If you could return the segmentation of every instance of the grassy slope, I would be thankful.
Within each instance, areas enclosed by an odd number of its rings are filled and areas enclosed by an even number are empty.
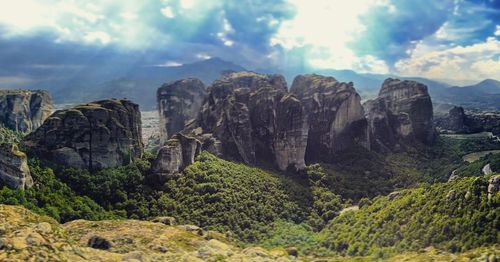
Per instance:
[[[466,250],[488,244],[500,243],[500,193],[488,201],[487,194],[487,179],[483,177],[476,178],[464,178],[456,182],[444,183],[413,189],[401,191],[399,196],[392,200],[385,196],[381,196],[374,199],[372,204],[364,206],[357,212],[349,212],[332,220],[328,226],[321,233],[322,242],[324,246],[341,254],[354,255],[361,255],[416,250],[430,246],[454,252]]]

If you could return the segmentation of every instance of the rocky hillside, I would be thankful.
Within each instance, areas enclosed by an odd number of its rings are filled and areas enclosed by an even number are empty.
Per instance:
[[[140,158],[143,153],[143,147],[141,131],[141,117],[138,105],[126,100],[101,100],[64,110],[60,110],[51,115],[43,125],[25,138],[23,143],[41,158],[57,164],[91,170],[124,165],[135,159]]]
[[[53,106],[52,99],[48,92],[44,91],[12,90],[0,90],[0,126],[3,126],[13,130],[25,133],[30,132],[42,125],[45,120],[49,117],[53,110]]]
[[[288,261],[296,260],[283,249],[267,250],[256,247],[252,247],[244,249],[237,247],[226,239],[222,234],[211,231],[205,231],[195,226],[189,225],[171,225],[168,219],[158,219],[154,222],[131,220],[94,222],[90,221],[78,220],[61,225],[52,219],[47,217],[36,215],[21,207],[16,206],[0,205],[0,219],[10,223],[3,223],[1,228],[2,234],[0,240],[0,261],[10,261],[29,260],[34,259],[44,261],[221,261]]]

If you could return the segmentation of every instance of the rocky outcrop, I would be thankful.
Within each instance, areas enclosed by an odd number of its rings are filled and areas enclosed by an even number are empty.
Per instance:
[[[332,77],[326,77],[318,75],[299,75],[294,80],[290,91],[301,101],[307,115],[308,129],[308,138],[306,152],[306,162],[325,161],[331,161],[333,154],[357,144],[362,145],[367,145],[366,121],[360,97],[354,88],[352,83],[343,83],[338,81]]]
[[[164,146],[160,148],[158,155],[152,165],[152,172],[162,181],[169,177],[179,174],[185,167],[193,163],[194,163],[195,158],[201,151],[201,142],[194,138],[178,133],[169,139]]]
[[[380,91],[377,99],[366,102],[364,105],[369,128],[370,136],[369,140],[372,148],[377,151],[384,152],[398,150],[402,143],[411,144],[415,142],[428,145],[434,142],[436,134],[433,124],[433,110],[431,98],[428,93],[426,85],[413,81],[393,79],[390,78],[385,80]]]
[[[160,143],[164,144],[170,137],[184,129],[187,123],[196,118],[205,97],[205,87],[201,80],[190,78],[182,80],[175,81],[165,84],[158,89],[157,94],[158,109],[160,116]]]
[[[289,93],[284,78],[278,75],[264,75],[251,72],[239,72],[229,74],[213,83],[208,89],[208,93],[197,120],[192,123],[182,132],[201,140],[202,148],[222,157],[251,164],[259,162],[272,163],[281,170],[300,170],[305,168],[306,161],[314,162],[330,160],[333,154],[356,143],[366,145],[366,123],[359,96],[351,83],[340,83],[333,78],[316,75],[307,75],[297,77]]]
[[[48,118],[42,126],[25,138],[24,144],[36,153],[39,157],[60,165],[92,170],[123,165],[141,157],[143,153],[143,146],[141,132],[141,117],[138,105],[126,100],[103,100],[77,106],[70,109],[57,111]]]
[[[148,221],[132,220],[111,220],[97,221],[75,220],[61,225],[54,219],[36,214],[21,206],[0,205],[0,218],[4,221],[0,227],[2,233],[0,237],[0,261],[69,261],[73,262],[126,261],[221,261],[297,261],[297,258],[291,258],[284,249],[268,250],[257,247],[249,247],[244,249],[220,233],[189,225],[180,225],[176,226]]]
[[[496,194],[500,191],[500,175],[495,175],[497,176],[493,176],[487,181],[489,182],[488,189],[488,198],[490,199]]]
[[[33,180],[31,176],[27,161],[27,156],[23,152],[19,151],[17,145],[6,143],[4,144],[0,144],[0,180],[9,187],[15,189],[25,189],[31,187],[33,184]]]
[[[302,103],[293,94],[288,94],[281,99],[277,110],[277,123],[274,144],[276,163],[280,170],[285,170],[290,167],[296,170],[301,170],[305,168],[305,157],[309,130],[308,129],[307,115],[302,106]]]
[[[261,75],[250,72],[241,72],[231,74],[215,82],[209,87],[207,100],[202,107],[200,115],[197,121],[191,129],[197,135],[205,134],[204,138],[211,138],[209,145],[216,144],[219,151],[215,153],[231,159],[251,164],[255,163],[258,159],[274,162],[275,156],[274,148],[277,123],[276,117],[278,105],[287,91],[284,77],[276,75]],[[205,139],[202,139],[203,145],[207,144]]]
[[[500,136],[500,113],[496,112],[475,112],[467,111],[466,113],[462,107],[453,107],[447,115],[437,117],[434,122],[440,133],[453,133],[464,134],[484,132],[492,132],[496,136]]]
[[[16,131],[25,133],[30,132],[41,126],[45,120],[49,117],[53,110],[53,106],[52,99],[48,92],[44,91],[14,90],[0,90],[0,124],[8,128]]]

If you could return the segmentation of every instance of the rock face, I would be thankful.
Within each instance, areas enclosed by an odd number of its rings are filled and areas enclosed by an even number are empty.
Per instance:
[[[488,197],[489,199],[495,195],[496,193],[500,191],[500,175],[495,175],[497,176],[492,176],[489,180],[488,193]]]
[[[306,152],[306,162],[323,161],[330,161],[332,154],[347,148],[356,143],[362,145],[366,145],[366,121],[363,108],[361,104],[361,98],[355,90],[352,83],[344,83],[338,82],[334,77],[326,77],[318,75],[299,75],[294,79],[291,90],[302,103],[307,116],[308,128],[308,136]]]
[[[372,148],[377,151],[382,152],[397,150],[401,143],[411,143],[416,142],[424,144],[431,144],[435,141],[436,133],[433,124],[433,111],[432,102],[425,85],[414,81],[392,79],[390,78],[385,80],[380,91],[377,99],[365,102],[364,106],[368,123],[370,135],[370,143]]]
[[[205,87],[201,80],[190,78],[182,80],[175,81],[165,84],[158,89],[157,94],[158,109],[160,116],[160,143],[163,144],[173,135],[183,130],[188,122],[196,118],[205,97]]]
[[[52,99],[47,91],[10,90],[0,90],[0,125],[4,125],[6,127],[16,131],[25,133],[30,132],[41,126],[45,120],[49,117],[53,110],[53,106]]]
[[[91,170],[119,166],[141,157],[143,153],[143,145],[141,137],[141,117],[138,105],[126,100],[103,100],[77,106],[66,110],[60,110],[51,115],[43,125],[25,138],[24,144],[33,150],[39,157],[61,165]]]
[[[207,134],[203,140],[204,148],[207,148],[206,137],[212,138],[210,144],[218,144],[219,152],[214,153],[236,160],[251,164],[255,163],[258,158],[274,161],[274,144],[277,125],[277,109],[281,99],[287,92],[285,79],[281,76],[275,75],[261,75],[250,72],[231,73],[230,75],[214,82],[208,90],[208,96],[195,125],[192,129],[196,134]]]
[[[437,117],[434,122],[436,126],[441,133],[465,133],[492,132],[496,136],[500,136],[500,113],[496,112],[464,112],[464,109],[461,107],[454,107],[449,111],[448,115]]]
[[[194,163],[195,158],[201,151],[201,143],[197,139],[178,133],[168,140],[164,146],[160,149],[157,157],[152,166],[152,170],[155,175],[157,175],[160,180],[176,175],[182,171],[187,166]]]
[[[351,84],[341,83],[332,78],[315,75],[299,76],[294,83],[291,92],[288,92],[285,79],[279,75],[263,75],[250,72],[231,73],[216,81],[209,87],[207,96],[197,120],[191,123],[183,132],[200,140],[202,150],[207,150],[222,157],[251,164],[261,162],[273,164],[281,170],[300,170],[305,168],[306,161],[320,161],[325,160],[334,153],[358,142],[366,141],[366,124],[359,96]],[[315,136],[311,139],[311,133]]]
[[[27,161],[27,157],[24,153],[20,151],[16,145],[12,144],[4,143],[6,144],[0,144],[0,179],[8,186],[15,189],[25,189],[31,187],[33,184],[33,180],[31,176]]]

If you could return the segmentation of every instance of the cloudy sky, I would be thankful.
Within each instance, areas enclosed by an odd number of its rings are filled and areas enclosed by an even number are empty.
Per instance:
[[[68,72],[86,67],[135,65],[140,66],[175,66],[212,57],[219,57],[252,69],[285,70],[301,70],[305,68],[351,69],[360,72],[385,73],[462,81],[474,81],[489,78],[500,79],[500,0],[276,0],[152,0],[148,1],[126,0],[17,0],[3,2],[0,11],[0,84],[21,83],[44,77],[44,70],[63,69]]]

